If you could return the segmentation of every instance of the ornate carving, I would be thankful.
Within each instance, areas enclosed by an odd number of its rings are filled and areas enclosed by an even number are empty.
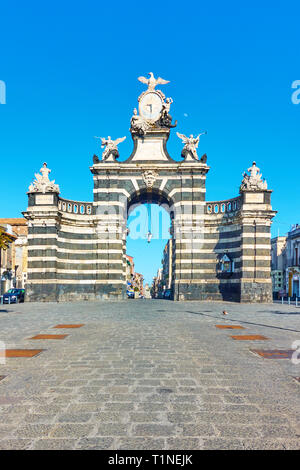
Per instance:
[[[158,122],[159,126],[162,127],[173,128],[177,126],[177,120],[172,126],[172,117],[169,113],[171,104],[173,103],[173,99],[171,98],[166,98],[166,99],[163,103],[162,111],[161,112],[161,116]]]
[[[51,171],[47,166],[47,163],[43,163],[43,167],[39,170],[41,174],[37,173],[35,175],[35,179],[32,184],[30,184],[29,188],[29,192],[40,192],[44,193],[49,192],[54,192],[58,193],[60,192],[59,187],[56,183],[55,185],[55,180],[51,181],[50,182],[49,175]]]
[[[148,188],[152,188],[158,176],[158,174],[156,171],[152,170],[145,170],[143,173],[143,179],[147,187]]]
[[[148,86],[148,90],[154,90],[157,85],[160,84],[166,84],[170,82],[166,80],[165,80],[160,77],[159,76],[156,80],[152,72],[151,72],[147,75],[150,75],[150,78],[147,78],[142,76],[138,77],[138,80]]]
[[[96,138],[101,139],[101,148],[105,148],[105,149],[102,154],[102,161],[114,161],[119,157],[118,144],[122,142],[126,139],[126,136],[115,140],[112,140],[110,136],[107,137],[109,138],[95,137]]]
[[[177,136],[181,139],[184,144],[184,146],[182,150],[181,155],[186,160],[194,160],[199,161],[197,150],[200,139],[200,136],[205,134],[208,132],[204,132],[200,133],[195,139],[192,133],[188,138],[184,135],[177,132]]]
[[[252,166],[247,170],[250,174],[245,173],[244,171],[243,178],[240,188],[240,191],[249,191],[266,190],[267,188],[267,182],[262,178],[262,174],[260,173],[260,169],[256,166],[256,162],[253,162]]]
[[[131,124],[130,131],[139,135],[145,135],[149,131],[164,128],[173,128],[177,126],[177,121],[172,125],[172,117],[169,113],[171,104],[173,103],[173,98],[166,98],[159,90],[155,90],[161,96],[162,102],[162,107],[161,111],[159,115],[155,120],[146,118],[138,114],[137,108],[134,108],[133,115],[131,119]],[[145,95],[146,92],[139,97],[140,102],[141,97]]]
[[[151,71],[148,78],[141,76],[137,79],[149,87],[138,97],[139,105],[139,116],[136,108],[131,119],[131,126],[130,130],[131,132],[142,136],[149,132],[164,128],[171,128],[176,127],[177,121],[172,125],[172,117],[169,113],[170,111],[170,107],[173,102],[172,98],[166,98],[161,90],[155,89],[157,85],[170,83],[168,81],[161,78],[162,77],[155,78]]]
[[[133,113],[133,115],[131,119],[131,126],[130,131],[138,134],[139,135],[143,135],[152,127],[150,121],[148,121],[141,116],[137,115],[137,110],[138,109],[134,108]]]

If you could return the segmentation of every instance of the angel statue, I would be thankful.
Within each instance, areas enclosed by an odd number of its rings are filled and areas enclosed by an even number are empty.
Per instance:
[[[119,138],[113,141],[109,135],[107,139],[102,137],[94,137],[100,139],[101,139],[101,148],[105,148],[102,154],[102,161],[115,161],[115,159],[119,157],[118,145],[126,139],[126,136]]]
[[[195,160],[199,160],[197,152],[197,150],[201,135],[207,134],[207,132],[205,131],[201,133],[196,137],[194,137],[192,133],[189,137],[188,137],[184,135],[177,132],[177,135],[183,142],[185,144],[182,150],[181,155],[183,158],[187,159],[189,155]]]

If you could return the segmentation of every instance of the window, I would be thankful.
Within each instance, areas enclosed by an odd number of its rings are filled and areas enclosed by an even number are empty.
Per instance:
[[[230,274],[234,272],[234,261],[232,261],[230,257],[226,254],[224,254],[220,259],[219,266],[219,270],[218,268],[219,273],[228,274]]]

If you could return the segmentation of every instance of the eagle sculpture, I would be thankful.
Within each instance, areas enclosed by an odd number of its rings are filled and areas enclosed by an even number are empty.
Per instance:
[[[151,78],[147,78],[142,76],[138,77],[138,80],[148,86],[148,90],[154,90],[157,85],[161,84],[161,85],[169,83],[170,82],[161,78],[162,77],[155,78],[152,72],[149,73],[150,77]]]

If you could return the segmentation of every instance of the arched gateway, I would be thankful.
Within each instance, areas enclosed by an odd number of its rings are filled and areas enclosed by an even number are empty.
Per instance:
[[[102,138],[103,155],[101,160],[95,155],[91,169],[94,182],[94,202],[71,201],[61,198],[58,185],[49,179],[50,171],[45,163],[28,191],[28,209],[24,213],[29,225],[27,299],[31,301],[56,301],[106,299],[121,299],[126,297],[126,244],[128,211],[132,205],[139,203],[154,202],[168,208],[171,218],[173,272],[172,289],[174,300],[232,300],[248,302],[271,302],[270,253],[270,230],[271,220],[275,213],[271,206],[271,193],[254,162],[245,174],[237,197],[229,200],[205,202],[206,175],[209,169],[205,155],[198,159],[197,150],[200,137],[187,136],[177,133],[184,143],[181,162],[173,160],[168,153],[166,146],[171,128],[175,126],[169,113],[172,100],[155,88],[159,84],[166,84],[165,80],[154,78],[152,73],[150,79],[139,77],[149,88],[139,96],[139,112],[135,109],[131,121],[131,133],[134,145],[133,152],[127,160],[119,162],[118,146],[125,138],[115,140]]]

